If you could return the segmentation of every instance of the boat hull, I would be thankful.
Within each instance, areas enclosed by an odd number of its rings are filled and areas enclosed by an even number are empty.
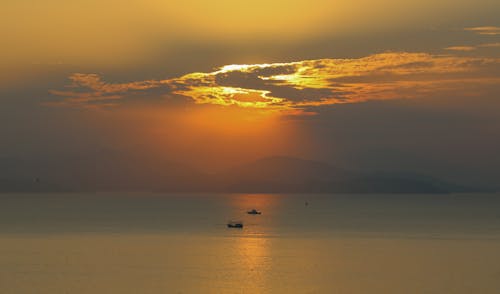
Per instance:
[[[227,227],[230,228],[243,228],[243,224],[227,224]]]

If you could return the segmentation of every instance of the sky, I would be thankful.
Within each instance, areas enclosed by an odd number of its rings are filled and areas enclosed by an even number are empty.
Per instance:
[[[112,0],[62,1],[4,0],[0,12],[0,30],[3,41],[0,52],[0,160],[23,161],[37,160],[62,161],[69,157],[87,156],[100,158],[115,153],[180,162],[204,171],[213,172],[266,156],[283,155],[323,161],[345,168],[360,170],[410,171],[426,174],[461,183],[497,186],[500,175],[500,19],[500,2],[491,0],[465,1],[323,0],[253,1],[249,2],[188,0],[184,1],[134,0],[125,2]]]

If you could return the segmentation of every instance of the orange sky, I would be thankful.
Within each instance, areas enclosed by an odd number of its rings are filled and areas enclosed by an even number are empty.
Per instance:
[[[0,13],[0,29],[3,40],[0,52],[0,92],[3,105],[0,113],[5,121],[0,128],[4,139],[0,144],[0,151],[7,157],[83,153],[104,148],[173,159],[210,170],[269,155],[288,155],[332,161],[361,168],[393,162],[396,152],[386,151],[398,144],[405,147],[397,148],[408,169],[420,168],[421,157],[447,153],[454,158],[444,162],[462,162],[465,167],[478,163],[484,170],[493,171],[496,166],[483,158],[466,162],[463,151],[453,148],[457,142],[485,142],[496,135],[494,125],[499,122],[489,112],[496,109],[500,80],[500,5],[498,1],[419,1],[369,0],[341,1],[311,0],[234,2],[193,0],[177,2],[153,1],[72,1],[52,0],[41,2],[6,0]],[[434,126],[444,121],[451,128],[457,124],[456,117],[472,135],[484,135],[474,140],[463,140],[457,130],[445,144],[433,145]],[[496,143],[472,145],[476,153],[488,156]],[[415,132],[422,135],[407,138],[405,129],[426,128]],[[393,126],[387,120],[407,112]],[[378,122],[385,120],[387,126],[374,130]],[[420,122],[435,119],[431,127]]]

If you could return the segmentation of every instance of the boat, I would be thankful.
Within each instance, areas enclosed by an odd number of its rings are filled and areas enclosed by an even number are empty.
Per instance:
[[[243,228],[243,223],[239,221],[230,221],[229,223],[228,221],[227,227],[230,228]]]
[[[251,214],[255,215],[259,214],[260,216],[261,212],[255,209],[251,209],[253,210],[247,211],[247,214]]]

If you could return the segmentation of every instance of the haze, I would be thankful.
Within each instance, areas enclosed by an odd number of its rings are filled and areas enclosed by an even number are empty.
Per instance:
[[[500,29],[498,1],[377,1],[256,1],[246,4],[229,1],[185,1],[181,2],[149,1],[51,1],[4,1],[1,14],[0,82],[1,90],[0,158],[4,166],[21,162],[51,162],[56,165],[71,158],[90,158],[100,162],[115,153],[127,158],[153,158],[186,165],[203,172],[213,173],[268,156],[287,156],[320,161],[351,170],[415,172],[466,185],[498,188],[500,137]],[[32,179],[41,176],[32,168],[20,172],[4,171],[1,177]]]

